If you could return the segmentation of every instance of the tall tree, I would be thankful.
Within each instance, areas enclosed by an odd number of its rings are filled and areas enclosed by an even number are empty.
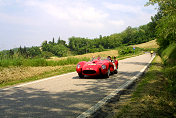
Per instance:
[[[160,46],[164,48],[165,47],[171,43],[176,41],[176,26],[175,28],[176,24],[176,0],[150,0],[147,5],[151,5],[158,4],[158,10],[162,17],[158,20],[156,28],[157,30],[157,42],[158,42]]]

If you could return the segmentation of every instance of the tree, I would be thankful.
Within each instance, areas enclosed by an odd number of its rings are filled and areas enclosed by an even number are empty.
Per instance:
[[[55,53],[55,55],[60,57],[67,56],[68,52],[68,48],[61,44],[59,44],[54,46],[53,45],[52,51],[54,55]]]
[[[160,18],[157,22],[156,30],[157,41],[161,48],[165,48],[166,47],[171,43],[176,41],[176,26],[175,28],[176,24],[176,0],[150,0],[147,5],[151,5],[158,4],[158,11],[159,11],[158,13],[161,17]]]
[[[29,53],[27,53],[30,58],[35,58],[33,57],[40,56],[41,55],[41,51],[39,47],[30,47],[32,48],[28,48],[27,52]]]
[[[52,41],[53,45],[55,43],[54,36]]]
[[[14,52],[14,50],[10,49],[9,52],[10,57],[13,58]]]

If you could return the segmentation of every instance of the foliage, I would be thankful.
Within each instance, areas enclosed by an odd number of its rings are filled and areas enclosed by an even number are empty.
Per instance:
[[[123,45],[129,45],[143,43],[154,39],[155,38],[152,30],[154,29],[152,23],[150,23],[146,25],[143,25],[137,28],[127,27],[127,29],[120,33],[116,33],[109,36],[104,36],[104,37],[100,35],[99,38],[91,39],[84,38],[78,37],[73,37],[69,38],[69,43],[68,48],[69,46],[70,50],[74,52],[74,54],[82,54],[89,53],[93,52],[102,51],[105,49],[113,49]]]
[[[48,59],[53,56],[54,56],[54,54],[50,52],[44,51],[42,51],[42,57],[46,59]]]
[[[158,14],[154,15],[157,16],[153,18],[155,22],[156,21],[157,21],[156,24],[157,24],[156,27],[156,35],[158,40],[157,40],[159,45],[160,45],[161,48],[165,48],[170,44],[176,41],[176,26],[175,28],[176,24],[176,1],[174,0],[150,0],[148,3],[148,5],[153,4],[151,5],[156,4],[158,4]]]
[[[118,52],[120,56],[123,55],[132,54],[139,53],[137,52],[141,51],[141,49],[137,47],[136,46],[134,51],[133,47],[129,46],[122,46],[118,48],[118,51],[120,52]]]
[[[159,53],[164,63],[166,69],[165,70],[165,74],[169,81],[169,87],[168,85],[169,90],[173,93],[176,93],[173,91],[176,91],[176,82],[175,77],[176,73],[175,69],[176,61],[176,26],[176,0],[150,0],[147,5],[151,5],[158,4],[158,12],[153,19],[152,22],[156,23],[156,28],[155,26],[156,32],[157,41],[160,46]]]
[[[76,64],[81,61],[88,61],[91,59],[89,58],[79,58],[69,57],[66,59],[55,61],[47,61],[47,65],[50,66],[60,66],[67,65]]]
[[[60,40],[60,37],[57,42],[56,44],[53,37],[53,41],[51,42],[50,40],[48,44],[47,41],[45,41],[43,42],[41,48],[42,46],[42,51],[49,52],[50,52],[50,55],[54,54],[56,56],[60,57],[67,56],[69,51],[69,49],[68,49],[65,41],[64,40]],[[47,58],[49,58],[48,56]]]

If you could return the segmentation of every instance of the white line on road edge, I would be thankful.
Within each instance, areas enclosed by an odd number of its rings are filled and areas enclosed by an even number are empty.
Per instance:
[[[149,62],[138,74],[133,77],[128,81],[123,84],[114,91],[107,96],[96,104],[86,111],[82,113],[82,114],[77,117],[78,118],[85,118],[89,117],[95,112],[101,108],[99,107],[102,107],[108,100],[112,98],[116,95],[121,91],[125,89],[133,83],[136,79],[142,75],[154,58],[156,56],[154,55]]]
[[[69,75],[77,72],[71,72],[69,73],[68,73],[56,76],[51,77],[38,80],[31,82],[26,83],[15,86],[9,87],[8,88],[0,89],[1,90],[8,90],[14,88],[25,86],[30,84],[37,83],[39,82],[48,80],[60,77],[67,75]]]

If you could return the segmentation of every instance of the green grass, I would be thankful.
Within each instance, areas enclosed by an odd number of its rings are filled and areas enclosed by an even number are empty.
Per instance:
[[[140,82],[138,83],[134,93],[132,95],[130,102],[126,103],[114,117],[115,118],[127,118],[132,117],[151,118],[155,118],[176,117],[176,98],[175,100],[176,94],[174,94],[170,91],[168,91],[169,80],[167,79],[165,75],[165,71],[163,71],[164,66],[159,56],[157,56],[152,63],[149,69],[143,77],[142,77]]]
[[[169,66],[166,66],[163,71],[166,78],[168,78],[168,91],[172,93],[176,94],[176,66],[171,66],[173,67]]]
[[[26,59],[21,58],[11,59],[6,59],[0,60],[0,66],[3,67],[18,66],[22,66],[26,67],[29,66],[33,67],[44,66],[60,66],[67,65],[76,64],[81,61],[87,61],[91,59],[87,58],[77,58],[69,57],[69,58],[61,60],[55,61],[47,61],[47,60],[42,58]]]
[[[80,62],[81,61],[88,61],[91,59],[89,58],[84,58],[86,57],[82,58],[78,58],[70,57],[69,58],[61,60],[55,61],[47,61],[47,65],[50,66],[60,66],[67,65],[76,64]]]
[[[176,43],[174,43],[170,44],[166,49],[161,49],[160,48],[159,53],[165,65],[172,65],[170,66],[176,65]]]

